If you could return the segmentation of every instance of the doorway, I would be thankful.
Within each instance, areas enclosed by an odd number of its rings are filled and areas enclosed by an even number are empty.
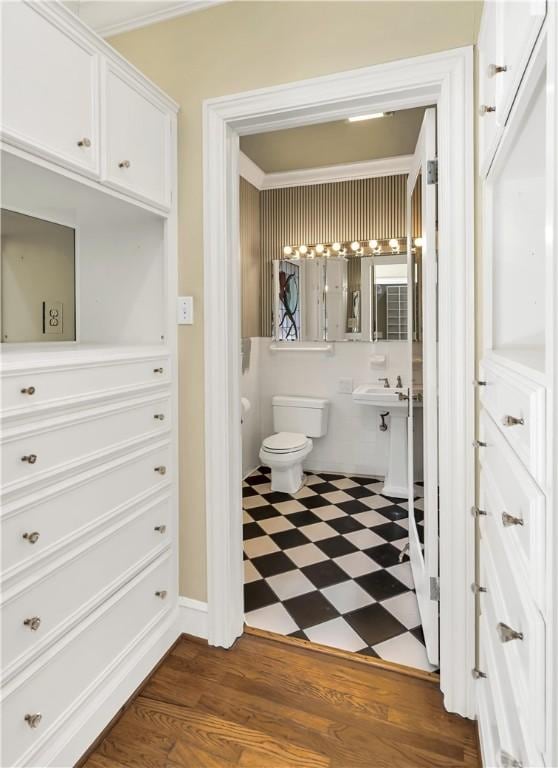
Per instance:
[[[468,510],[472,505],[474,488],[473,431],[473,249],[472,58],[472,50],[467,48],[373,67],[206,102],[204,127],[205,223],[206,504],[208,525],[208,608],[209,642],[227,647],[243,632],[241,509],[240,370],[240,305],[238,229],[238,169],[239,135],[345,117],[361,113],[435,104],[437,108],[439,179],[439,257],[438,284],[440,327],[438,350],[439,409],[440,567],[440,683],[447,709],[470,717],[473,713],[470,669],[474,666],[474,609],[469,585],[473,579],[473,525]]]

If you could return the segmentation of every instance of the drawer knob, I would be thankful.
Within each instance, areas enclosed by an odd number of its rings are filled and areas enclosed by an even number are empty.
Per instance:
[[[492,106],[485,105],[481,105],[479,108],[479,115],[482,117],[489,113],[493,113],[496,111],[496,107]]]
[[[84,147],[88,148],[91,146],[91,142],[89,138],[85,137],[76,142],[79,147]]]
[[[498,74],[503,73],[507,71],[507,65],[502,65],[490,64],[487,69],[488,69],[488,77],[493,77]]]
[[[30,464],[35,464],[37,460],[37,455],[33,454],[32,454],[21,457],[21,462],[26,462]]]
[[[160,368],[155,368],[153,369],[153,373],[160,374],[162,374],[164,371],[163,367],[158,367]]]
[[[159,590],[155,592],[155,596],[159,597],[161,599],[165,599],[167,596],[167,590]]]
[[[36,390],[34,386],[29,386],[31,387],[22,388],[21,391],[22,394],[26,394],[30,396],[34,394]]]
[[[165,475],[166,473],[166,467],[164,466],[159,466],[154,468],[154,471],[160,474],[161,475]]]
[[[517,418],[510,415],[505,415],[502,419],[502,424],[507,427],[511,426],[520,425],[526,424],[523,418]]]
[[[522,632],[517,631],[513,629],[506,624],[501,622],[499,622],[496,627],[498,632],[499,638],[502,643],[506,643],[515,640],[523,640],[524,636]]]
[[[502,512],[502,522],[504,527],[516,526],[517,525],[524,526],[524,521],[521,517],[516,517],[505,512]]]
[[[23,534],[23,538],[29,542],[31,544],[35,544],[38,540],[40,537],[40,533],[36,531],[32,531],[34,532],[28,533],[27,532]]]
[[[33,714],[26,714],[24,718],[25,722],[29,725],[30,728],[37,728],[40,723],[42,719],[42,715],[39,713],[35,713]]]
[[[507,752],[502,750],[500,753],[500,759],[502,768],[523,768],[523,763],[519,760]]]
[[[155,526],[154,530],[160,533],[160,534],[164,534],[166,531],[166,525],[164,524],[156,526]]]
[[[40,617],[34,616],[35,617],[28,618],[24,620],[23,624],[33,631],[37,631],[40,627],[41,621]]]
[[[125,169],[130,168],[130,166],[131,164],[129,160],[124,160],[118,163],[118,167],[121,168]]]
[[[154,420],[155,419],[162,421],[165,419],[165,415],[163,414],[155,414],[154,416]]]

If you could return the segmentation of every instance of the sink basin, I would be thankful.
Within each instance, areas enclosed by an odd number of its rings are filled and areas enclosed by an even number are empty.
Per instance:
[[[407,398],[400,399],[400,395],[407,395],[406,390],[402,388],[390,387],[385,387],[381,385],[369,384],[363,384],[356,387],[352,393],[352,398],[354,402],[366,405],[378,407],[397,408],[407,408]]]

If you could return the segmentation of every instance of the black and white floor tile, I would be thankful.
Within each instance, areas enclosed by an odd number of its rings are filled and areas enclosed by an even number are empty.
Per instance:
[[[400,555],[408,540],[408,520],[407,503],[381,495],[383,483],[377,479],[322,473],[308,474],[305,486],[295,496],[271,491],[269,468],[261,467],[246,478],[243,484],[245,596],[246,623],[252,626],[342,649],[369,655],[430,671],[434,669],[427,660],[410,565],[406,555],[400,563]],[[416,508],[422,507],[421,488],[416,486]]]

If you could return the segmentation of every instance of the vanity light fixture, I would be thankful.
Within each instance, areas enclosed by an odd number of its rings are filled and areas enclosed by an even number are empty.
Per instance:
[[[324,253],[325,248],[323,244],[320,243],[316,245],[315,249],[316,253],[321,255],[322,254]]]
[[[422,247],[423,245],[423,238],[421,237],[416,237],[414,241],[414,245],[417,247]]]
[[[395,252],[399,251],[399,241],[394,238],[389,240],[389,245],[391,249]]]
[[[341,250],[341,244],[338,242],[336,242],[332,244],[332,250],[337,253]]]
[[[361,247],[361,246],[360,242],[356,241],[354,241],[351,243],[351,247],[354,252],[356,252],[360,251]]]
[[[368,241],[368,244],[371,249],[376,250],[378,247],[378,241],[374,239]]]
[[[288,257],[289,256],[291,256],[293,252],[293,250],[291,246],[285,246],[283,249],[283,254]]]
[[[304,255],[308,252],[308,248],[307,246],[303,244],[304,245],[300,245],[298,249],[300,254]]]

